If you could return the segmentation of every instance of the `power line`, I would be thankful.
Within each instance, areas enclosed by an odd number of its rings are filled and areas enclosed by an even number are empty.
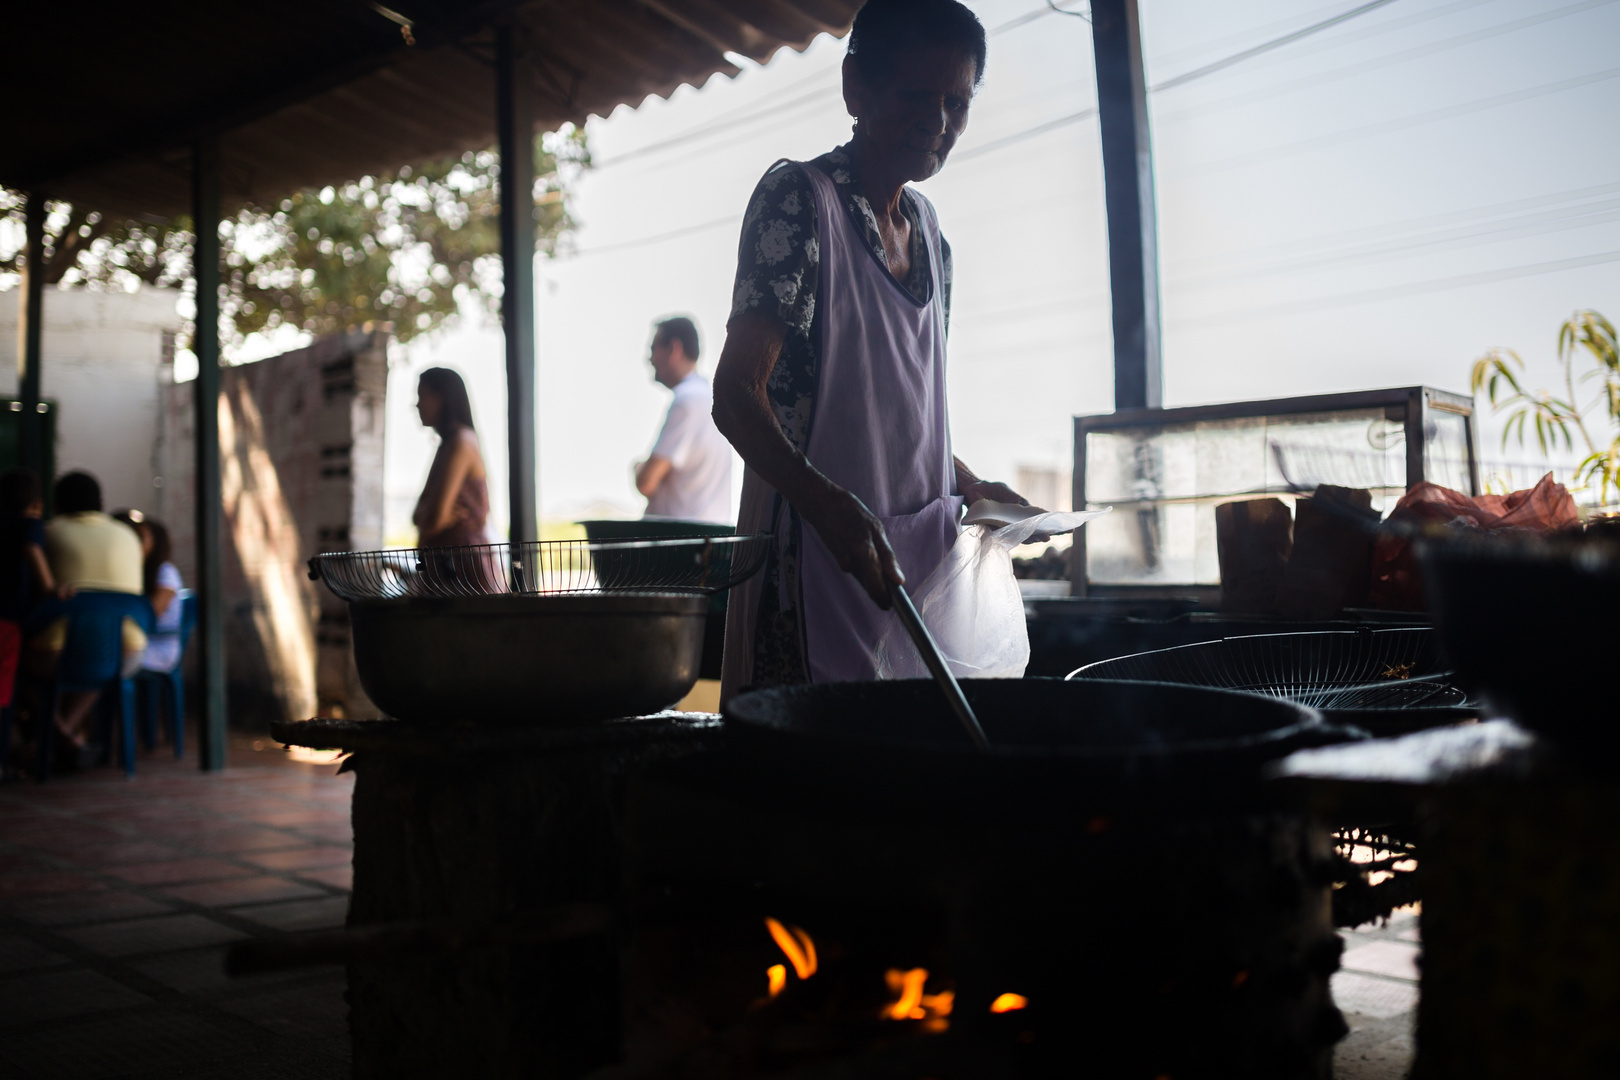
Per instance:
[[[1150,89],[1155,92],[1173,88],[1220,71],[1249,59],[1285,46],[1395,2],[1395,0],[1373,0],[1367,3],[1299,30],[1268,41],[1160,83]]]
[[[697,224],[635,239],[595,246],[575,251],[556,261],[565,261],[600,254],[652,245],[707,231],[730,224],[741,224],[744,214],[736,213]]]
[[[1271,85],[1216,101],[1196,104],[1174,113],[1157,115],[1155,119],[1160,126],[1260,101],[1274,101],[1290,92],[1350,77],[1489,39],[1576,14],[1614,2],[1614,0],[1587,0],[1565,7],[1537,14],[1331,70]]]
[[[1252,165],[1265,161],[1400,131],[1590,85],[1620,77],[1620,66],[1597,72],[1544,84],[1391,120],[1346,130],[1293,143],[1225,158],[1183,171],[1201,175]]]
[[[1301,250],[1314,251],[1324,246],[1370,240],[1427,227],[1471,222],[1487,218],[1620,193],[1620,181],[1606,184],[1570,189],[1459,210],[1301,238],[1297,240],[1261,246],[1237,254],[1258,258]],[[1227,254],[1185,259],[1183,264],[1204,262],[1223,263],[1231,257]]]
[[[1369,262],[1404,256],[1421,249],[1438,252],[1594,226],[1620,220],[1620,199],[1524,216],[1473,228],[1444,230],[1427,236],[1366,246],[1359,250],[1272,262],[1244,269],[1222,268],[1179,278],[1167,277],[1166,286],[1185,291],[1292,271]]]
[[[1403,16],[1393,16],[1373,24],[1344,29],[1326,39],[1299,43],[1285,55],[1256,58],[1253,62],[1253,67],[1264,67],[1323,52],[1340,49],[1349,44],[1383,36],[1498,1],[1496,0],[1458,0],[1453,3],[1443,5]]]
[[[1396,0],[1374,0],[1309,26],[1263,43],[1150,87],[1148,92],[1155,93],[1191,82],[1304,38],[1390,4]],[[1021,142],[1086,120],[1098,114],[1098,107],[1094,106],[1033,126],[956,154],[956,161],[967,161]]]
[[[969,160],[998,151],[1006,147],[1080,122],[1098,114],[1098,107],[1091,107],[1032,127],[955,154],[953,159],[959,162]]]
[[[1606,264],[1620,261],[1620,249],[1594,254],[1451,277],[1438,278],[1369,290],[1345,293],[1237,311],[1222,312],[1209,316],[1169,320],[1176,329],[1224,325],[1252,321],[1257,318],[1307,313],[1312,311],[1403,298],[1419,294],[1437,292]]]

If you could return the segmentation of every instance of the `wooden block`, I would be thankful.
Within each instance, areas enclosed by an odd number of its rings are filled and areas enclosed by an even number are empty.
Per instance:
[[[1287,505],[1273,497],[1224,503],[1216,506],[1217,548],[1222,587],[1221,611],[1263,613],[1273,608],[1293,545],[1293,524]]]
[[[1311,498],[1297,501],[1294,531],[1294,547],[1276,599],[1276,612],[1290,619],[1329,619],[1347,607],[1365,606],[1371,587],[1371,547],[1380,516],[1372,509],[1370,491],[1321,484]]]

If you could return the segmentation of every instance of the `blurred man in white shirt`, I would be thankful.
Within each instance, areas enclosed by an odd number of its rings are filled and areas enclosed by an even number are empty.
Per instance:
[[[695,371],[700,349],[696,327],[690,318],[676,317],[657,322],[649,358],[657,381],[674,392],[662,429],[647,459],[635,468],[636,489],[648,499],[646,516],[731,524],[731,445],[719,432],[712,421],[712,392],[710,382]]]

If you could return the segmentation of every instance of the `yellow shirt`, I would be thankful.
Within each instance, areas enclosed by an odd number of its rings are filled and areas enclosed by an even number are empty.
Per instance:
[[[83,589],[142,594],[142,553],[140,540],[133,529],[103,512],[84,512],[57,516],[45,525],[45,544],[47,559],[58,584]]]

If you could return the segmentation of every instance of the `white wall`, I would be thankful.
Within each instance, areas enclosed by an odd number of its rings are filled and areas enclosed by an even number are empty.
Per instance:
[[[160,422],[160,387],[171,379],[170,369],[161,364],[164,332],[178,331],[182,321],[175,311],[178,292],[147,287],[133,294],[51,289],[44,296],[42,396],[58,403],[56,461],[58,474],[80,468],[100,479],[106,507],[150,508],[154,501],[154,450]],[[0,293],[0,395],[17,394],[17,308],[20,290]]]

